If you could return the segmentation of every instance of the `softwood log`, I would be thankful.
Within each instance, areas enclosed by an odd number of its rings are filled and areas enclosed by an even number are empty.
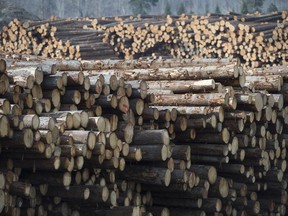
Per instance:
[[[187,106],[188,104],[193,106],[218,106],[222,105],[224,106],[228,106],[229,99],[227,94],[220,93],[216,93],[212,94],[213,93],[209,94],[185,94],[179,95],[181,94],[175,95],[156,95],[154,104],[157,105],[180,105]]]
[[[152,144],[158,145],[156,144],[162,145],[160,144],[168,145],[170,142],[169,136],[166,130],[134,130],[133,140],[132,144],[135,145],[146,145],[144,144],[150,145],[154,145]]]
[[[212,79],[208,79],[210,80],[190,81],[163,81],[165,80],[157,81],[148,81],[146,82],[148,86],[149,89],[154,89],[169,90],[173,91],[174,94],[179,93],[198,92],[209,92],[209,90],[211,90],[215,89],[215,81]]]
[[[75,130],[69,131],[67,130],[62,134],[68,136],[72,136],[74,140],[75,141],[80,143],[87,144],[88,148],[92,150],[94,149],[96,142],[96,137],[95,133],[88,131],[79,131]]]
[[[73,199],[82,200],[80,199],[86,200],[89,198],[90,194],[90,190],[84,186],[70,186],[67,189],[61,186],[48,186],[48,190],[47,191],[46,196],[59,196],[63,198],[69,199]]]
[[[119,174],[123,176],[124,178],[128,178],[135,181],[136,180],[140,182],[153,184],[160,185],[169,186],[171,177],[171,173],[170,170],[166,169],[149,167],[141,166],[126,166],[125,170]]]

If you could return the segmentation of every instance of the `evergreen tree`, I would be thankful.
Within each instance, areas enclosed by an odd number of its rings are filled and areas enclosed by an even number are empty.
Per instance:
[[[261,12],[262,11],[261,9],[263,5],[264,1],[265,0],[242,0],[241,12],[247,14],[245,13],[249,13],[257,11]]]
[[[171,15],[172,14],[171,9],[171,7],[169,3],[168,2],[167,0],[166,3],[164,11],[164,15]]]
[[[221,11],[218,4],[217,5],[215,11],[215,13],[220,14],[221,14]]]
[[[183,3],[181,3],[178,8],[177,10],[177,14],[180,15],[186,12],[185,9],[185,7]]]
[[[206,3],[205,8],[205,12],[207,15],[210,11],[209,12],[209,7],[208,3]]]
[[[268,8],[267,11],[267,12],[271,13],[272,12],[278,11],[278,9],[274,3],[271,3]]]
[[[242,14],[246,14],[250,11],[248,11],[248,6],[246,1],[244,0],[242,1],[241,12]]]
[[[148,13],[149,10],[151,10],[152,6],[156,6],[158,2],[158,0],[130,0],[129,3],[131,7],[134,14],[136,15],[140,14],[144,15]]]
[[[248,1],[251,2],[253,5],[254,3],[254,7],[257,11],[261,12],[261,7],[263,6],[264,0],[255,0],[253,1]]]

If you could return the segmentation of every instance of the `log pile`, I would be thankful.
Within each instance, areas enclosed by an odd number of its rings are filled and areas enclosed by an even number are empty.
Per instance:
[[[88,59],[96,56],[99,59],[111,58],[111,57],[115,56],[114,52],[108,44],[102,42],[104,35],[104,30],[93,30],[92,27],[93,20],[88,18],[68,19],[61,19],[51,18],[51,20],[37,21],[27,21],[23,23],[16,19],[10,22],[8,26],[4,26],[1,33],[1,50],[7,52],[31,54],[36,55],[40,55],[45,57],[71,59],[80,59],[78,58]],[[90,29],[86,29],[90,27]]]
[[[53,60],[30,56],[28,60],[26,57],[14,55],[14,58],[7,56],[0,61],[1,83],[0,148],[0,213],[8,215],[173,215],[285,215],[287,206],[287,143],[288,105],[286,85],[288,74],[287,66],[248,70],[244,69],[236,59],[162,60],[105,60],[93,61]]]
[[[70,19],[53,19],[41,21],[29,21],[22,23],[15,19],[2,29],[0,39],[0,51],[12,52],[46,56],[44,57],[90,60],[112,58],[136,59],[145,56],[163,56],[188,59],[193,58],[238,58],[248,66],[259,67],[270,65],[287,64],[288,57],[287,53],[287,33],[288,20],[287,11],[264,15],[245,15],[230,13],[229,15],[213,14],[206,16],[183,15],[179,16],[170,16],[114,17],[95,19],[86,18]]]
[[[157,52],[167,53],[177,58],[216,58],[239,57],[247,66],[258,67],[268,64],[270,65],[279,64],[287,62],[287,12],[264,15],[245,15],[230,13],[229,15],[213,14],[204,17],[183,15],[176,17],[169,16],[165,18],[154,17],[146,20],[144,17],[141,21],[129,22],[122,22],[115,26],[106,28],[105,41],[111,44],[116,52],[124,54],[127,59],[136,58],[140,56],[150,55]]]

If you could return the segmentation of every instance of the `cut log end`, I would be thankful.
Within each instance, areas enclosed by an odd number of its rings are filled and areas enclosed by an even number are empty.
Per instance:
[[[222,138],[223,142],[227,144],[228,142],[229,144],[230,137],[230,133],[228,129],[226,128],[224,128],[221,133]]]
[[[210,184],[214,184],[216,182],[217,178],[217,171],[215,167],[211,166],[208,171],[208,180]]]
[[[102,197],[102,199],[105,203],[108,199],[109,197],[109,190],[105,185],[102,190],[102,195],[101,193]]]
[[[24,139],[23,137],[24,144],[27,148],[31,148],[33,146],[34,136],[33,131],[30,129],[25,129],[23,133],[24,133]]]
[[[129,101],[127,97],[126,96],[122,96],[124,97],[121,97],[118,103],[119,110],[124,113],[128,113],[129,109]]]
[[[228,196],[229,192],[229,186],[227,180],[225,178],[221,178],[220,180],[219,187],[219,192],[221,196],[222,197],[224,198]]]
[[[168,187],[170,183],[171,179],[171,171],[168,169],[167,168],[165,175],[164,179],[165,177],[164,182],[165,186]]]

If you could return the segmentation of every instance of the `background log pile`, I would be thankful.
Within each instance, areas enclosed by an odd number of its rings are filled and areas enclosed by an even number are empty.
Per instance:
[[[285,215],[287,206],[287,134],[288,114],[287,86],[288,69],[286,65],[262,69],[244,70],[237,59],[161,60],[112,60],[92,61],[54,60],[30,56],[26,57],[14,55],[14,58],[6,56],[0,61],[1,83],[0,148],[0,213],[8,215],[177,215]]]
[[[167,17],[167,19],[154,18],[146,21],[143,19],[142,21],[130,23],[123,22],[111,27],[107,28],[105,38],[114,48],[116,52],[124,53],[126,58],[133,58],[157,52],[157,50],[164,50],[164,53],[168,53],[174,57],[181,58],[209,58],[238,57],[247,65],[254,67],[259,67],[265,64],[278,64],[283,62],[287,62],[287,12],[274,14],[251,16],[236,14],[225,15],[213,14],[207,17],[202,17],[183,15],[179,17]]]
[[[58,19],[54,18],[50,20],[21,22],[14,20],[2,29],[1,36],[1,50],[8,52],[13,52],[47,56],[52,58],[81,59],[92,60],[118,57],[128,59],[138,58],[144,56],[167,56],[179,58],[219,58],[236,57],[248,66],[257,67],[269,65],[287,64],[287,40],[287,11],[265,15],[242,15],[232,13],[228,15],[214,14],[207,16],[196,16],[186,15],[165,17],[161,16],[123,17],[112,17],[96,19],[83,18],[75,19]]]

